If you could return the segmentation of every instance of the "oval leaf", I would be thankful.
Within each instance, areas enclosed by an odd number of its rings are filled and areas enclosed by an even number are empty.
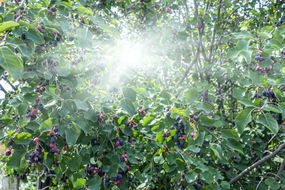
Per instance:
[[[9,48],[5,46],[4,47],[0,47],[0,66],[10,73],[14,79],[19,79],[22,77],[23,73],[23,64],[21,59]]]

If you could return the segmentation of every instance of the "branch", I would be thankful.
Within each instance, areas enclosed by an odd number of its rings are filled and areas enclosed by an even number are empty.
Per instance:
[[[8,79],[4,78],[3,80],[5,80],[11,87],[15,92],[17,89]]]
[[[219,4],[217,17],[217,21],[215,23],[212,37],[211,41],[210,50],[209,61],[211,62],[213,58],[212,59],[214,47],[214,42],[216,34],[217,26],[218,21],[219,23],[221,9],[222,5],[222,0],[219,0]]]
[[[252,169],[256,168],[266,161],[277,155],[284,147],[285,149],[285,141],[284,143],[280,145],[277,149],[270,154],[264,157],[260,160],[256,162],[250,166],[248,167],[235,177],[231,179],[230,184],[232,184],[236,182],[242,177],[252,170]]]
[[[285,158],[284,158],[282,163],[281,164],[277,173],[277,176],[281,176],[280,175],[285,168]]]
[[[198,57],[200,53],[199,54],[199,49],[198,52],[197,52],[195,57],[191,63],[188,67],[184,74],[180,80],[177,84],[176,86],[178,87],[184,80],[188,75],[190,71],[194,64],[195,65],[196,64]]]
[[[7,92],[3,86],[2,85],[1,83],[0,86],[0,90],[2,90],[6,95],[7,93]]]

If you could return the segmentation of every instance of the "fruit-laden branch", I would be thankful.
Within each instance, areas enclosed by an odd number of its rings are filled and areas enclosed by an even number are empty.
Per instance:
[[[256,162],[252,165],[248,167],[235,177],[231,179],[230,184],[232,184],[236,182],[242,177],[252,170],[252,169],[256,168],[261,165],[261,164],[269,159],[270,159],[276,155],[284,148],[285,148],[285,142],[279,146],[275,151],[268,155],[264,157],[260,160]]]

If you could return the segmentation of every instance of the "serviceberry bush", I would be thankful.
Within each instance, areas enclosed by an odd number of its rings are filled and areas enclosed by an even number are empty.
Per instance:
[[[0,102],[0,129],[3,170],[6,174],[19,180],[24,184],[30,183],[34,189],[176,189],[285,189],[284,123],[285,107],[284,81],[285,45],[284,4],[280,1],[232,1],[228,0],[202,1],[167,0],[115,1],[64,1],[58,0],[32,1],[16,0],[0,2],[0,72],[3,81],[11,85],[12,90],[5,90],[1,83],[0,89],[6,95]],[[135,43],[129,47],[124,41]]]

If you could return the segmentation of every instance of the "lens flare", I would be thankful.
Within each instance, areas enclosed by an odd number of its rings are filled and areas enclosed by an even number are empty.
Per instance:
[[[123,78],[128,77],[131,73],[135,72],[139,69],[141,69],[145,67],[147,63],[146,56],[147,58],[147,53],[142,43],[130,41],[128,40],[121,40],[116,43],[114,47],[111,48],[111,51],[108,51],[109,62],[111,63],[110,74],[108,82],[110,84],[113,86],[117,86],[122,82]]]

